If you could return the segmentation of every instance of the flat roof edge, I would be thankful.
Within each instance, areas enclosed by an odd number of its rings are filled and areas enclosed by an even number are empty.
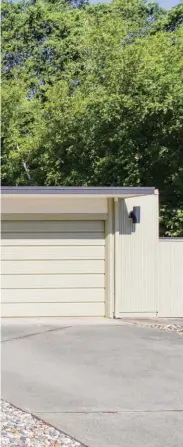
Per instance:
[[[75,196],[79,195],[90,196],[97,196],[116,197],[126,195],[150,195],[155,194],[155,187],[25,187],[13,186],[11,187],[1,187],[1,194],[19,194],[17,195],[24,194],[33,194],[58,195]]]

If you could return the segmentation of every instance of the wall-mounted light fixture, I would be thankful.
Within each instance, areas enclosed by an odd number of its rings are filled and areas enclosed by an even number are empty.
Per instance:
[[[129,213],[129,218],[133,220],[131,221],[135,224],[141,223],[140,222],[140,206],[135,206],[134,208],[133,206],[133,210]]]

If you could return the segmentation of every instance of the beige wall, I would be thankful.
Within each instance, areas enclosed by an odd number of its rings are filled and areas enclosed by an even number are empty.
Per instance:
[[[183,239],[159,239],[159,217],[158,194],[143,196],[116,200],[99,198],[63,198],[58,196],[38,197],[6,196],[6,202],[2,198],[2,210],[7,220],[11,220],[15,214],[22,220],[26,214],[28,220],[55,220],[54,226],[60,228],[60,223],[55,223],[59,219],[65,219],[70,215],[70,219],[80,220],[91,219],[107,219],[105,223],[105,249],[103,240],[101,248],[98,238],[93,247],[93,235],[88,240],[87,248],[82,238],[76,240],[72,249],[72,256],[80,244],[80,255],[85,259],[90,254],[88,267],[91,274],[97,266],[97,273],[104,268],[104,257],[105,259],[105,302],[106,316],[111,317],[155,316],[166,317],[183,317]],[[32,240],[29,235],[25,242],[24,238],[3,240],[4,249],[12,264],[7,264],[7,269],[13,269],[14,274],[20,274],[16,271],[18,267],[14,262],[14,254],[18,242],[20,258],[24,260],[24,242],[29,249],[30,268],[34,270],[34,259],[40,259],[40,253],[35,251],[34,247],[30,247]],[[59,236],[49,239],[46,232],[47,242],[47,251],[50,256],[54,252],[54,262],[51,266],[54,271],[60,271],[61,267],[66,268],[60,260],[60,250],[58,246],[55,250],[55,245],[59,245]],[[141,214],[140,224],[133,225],[129,217],[129,213],[136,206],[140,206]],[[97,260],[98,266],[94,260],[101,249],[103,250],[102,259]],[[56,311],[66,314],[70,310],[59,307]],[[67,232],[73,223],[66,222],[63,225]],[[78,295],[76,290],[72,297],[72,301],[78,300]],[[39,250],[44,250],[42,238],[39,242]],[[104,312],[104,298],[101,304],[100,315]],[[6,222],[6,230],[10,231],[11,223]],[[69,266],[69,271],[76,267],[72,262]],[[97,223],[90,222],[91,231]],[[44,222],[45,230],[47,225],[51,229],[49,222]],[[32,225],[30,221],[30,229],[27,222],[27,231],[32,229]],[[63,240],[62,246],[68,245],[68,241]],[[77,272],[80,272],[80,263],[77,263]],[[77,308],[78,316],[81,312],[81,308]],[[14,229],[20,225],[15,222]],[[49,303],[47,310],[49,315],[50,310]],[[39,267],[41,270],[43,264],[39,263]],[[96,299],[101,300],[99,293]],[[90,309],[92,316],[95,312]],[[81,294],[80,299],[85,300]],[[58,259],[60,264],[56,266]],[[89,302],[91,297],[87,295]],[[43,222],[40,227],[43,229]],[[70,247],[67,248],[69,254]],[[92,256],[93,248],[95,252]]]
[[[159,218],[158,193],[154,195],[127,199],[119,201],[119,229],[116,225],[117,234],[116,239],[116,266],[115,270],[116,280],[115,302],[117,298],[116,313],[117,317],[147,316],[172,317],[183,317],[183,238],[159,239]],[[140,224],[133,225],[128,216],[134,206],[140,206],[141,214],[141,219]]]
[[[158,245],[157,279],[157,288],[158,310],[159,311],[158,315],[161,317],[183,317],[183,238],[172,239],[167,238],[163,239],[160,239]]]
[[[2,214],[12,214],[21,213],[30,215],[31,213],[36,214],[60,214],[58,213],[67,214],[90,214],[90,215],[99,213],[100,214],[107,214],[107,199],[103,198],[70,198],[72,197],[64,198],[59,196],[49,195],[47,197],[31,195],[27,195],[23,198],[22,195],[2,195],[1,210]]]
[[[117,247],[119,246],[117,264],[117,274],[119,279],[120,289],[118,291],[119,297],[116,312],[116,316],[149,315],[156,315],[158,308],[156,289],[156,264],[158,236],[158,192],[154,195],[132,198],[119,201],[119,233]],[[141,215],[141,219],[139,224],[134,225],[129,217],[129,213],[133,208],[133,206],[140,206]]]

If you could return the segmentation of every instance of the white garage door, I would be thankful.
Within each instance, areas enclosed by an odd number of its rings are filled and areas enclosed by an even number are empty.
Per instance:
[[[2,221],[2,316],[8,317],[15,316],[103,316],[105,312],[105,294],[104,285],[105,269],[104,265],[105,257],[104,222],[100,221]]]

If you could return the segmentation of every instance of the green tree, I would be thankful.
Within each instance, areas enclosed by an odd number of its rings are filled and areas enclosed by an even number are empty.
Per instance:
[[[182,4],[168,12],[159,8],[157,4],[149,4],[142,0],[116,0],[109,4],[90,5],[80,8],[76,8],[65,2],[48,2],[38,1],[34,4],[23,3],[15,5],[4,2],[3,23],[4,50],[3,55],[3,159],[2,174],[4,184],[29,184],[29,179],[22,163],[27,163],[32,183],[36,185],[132,185],[155,186],[160,189],[161,207],[161,234],[183,236],[182,214],[183,204],[183,48]]]

